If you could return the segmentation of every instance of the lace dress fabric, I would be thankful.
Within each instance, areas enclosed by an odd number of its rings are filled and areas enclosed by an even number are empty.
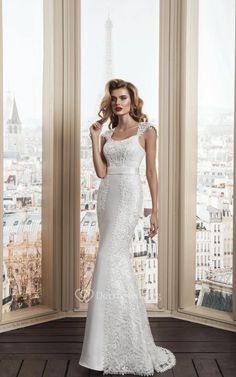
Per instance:
[[[155,371],[163,372],[175,366],[176,362],[175,355],[169,350],[160,346],[156,346],[152,335],[144,302],[139,292],[137,279],[132,264],[131,256],[129,252],[132,238],[142,209],[143,195],[141,181],[138,169],[146,152],[140,143],[139,138],[150,126],[156,130],[155,126],[148,122],[140,122],[136,135],[122,140],[115,140],[111,138],[114,129],[105,131],[103,135],[106,139],[103,150],[107,163],[107,175],[101,180],[98,191],[97,206],[97,214],[100,237],[99,248],[91,285],[92,297],[89,302],[83,345],[79,364],[91,369],[102,370],[104,375],[109,374],[129,374],[146,376],[153,375]]]

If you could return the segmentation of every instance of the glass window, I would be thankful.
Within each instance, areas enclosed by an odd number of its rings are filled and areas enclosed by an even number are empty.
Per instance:
[[[81,78],[82,82],[81,99],[81,123],[82,127],[81,138],[81,246],[86,252],[80,252],[80,277],[79,298],[81,302],[85,302],[90,293],[91,277],[93,270],[88,271],[86,267],[90,263],[94,268],[99,239],[96,235],[92,238],[90,225],[85,229],[85,221],[89,224],[96,219],[96,207],[91,209],[90,202],[96,198],[100,180],[96,175],[93,165],[89,132],[90,125],[99,118],[97,114],[99,110],[99,106],[103,96],[106,82],[112,78],[120,78],[134,83],[138,88],[140,97],[144,100],[143,112],[147,114],[150,122],[154,123],[158,129],[158,88],[159,44],[159,1],[153,0],[148,1],[142,0],[134,4],[134,0],[128,0],[124,2],[107,1],[81,0]],[[134,260],[141,261],[145,259],[145,269],[149,270],[149,262],[158,255],[157,251],[158,235],[153,238],[153,243],[149,247],[147,237],[150,221],[151,198],[145,175],[145,157],[140,168],[142,176],[144,198],[142,215],[139,220],[131,248],[131,253]],[[157,298],[146,289],[144,299],[146,303],[157,304]],[[140,288],[142,275],[139,269],[135,268]],[[155,278],[157,282],[157,267],[151,272],[156,274]],[[98,234],[98,226],[91,231]],[[142,27],[145,19],[145,28]],[[139,74],[144,71],[145,66],[145,74]],[[137,267],[137,262],[132,264]],[[108,125],[104,125],[105,130]]]
[[[204,226],[196,232],[210,232],[210,241],[208,251],[208,262],[199,267],[196,262],[196,275],[199,276],[199,268],[204,270],[203,280],[196,281],[196,304],[210,308],[225,311],[232,311],[232,268],[233,258],[227,259],[226,254],[233,256],[232,242],[233,238],[233,196],[234,132],[234,88],[235,46],[235,0],[199,0],[199,44],[198,111],[198,140],[197,215]],[[218,256],[216,256],[216,243],[218,247]],[[229,244],[225,240],[230,240]]]
[[[42,188],[42,84],[43,62],[43,0],[30,1],[26,0],[2,0],[3,18],[3,79],[4,101],[4,139],[3,206],[4,210],[3,246],[3,313],[36,305],[41,302],[42,285],[41,261],[42,252],[41,237],[41,210]]]

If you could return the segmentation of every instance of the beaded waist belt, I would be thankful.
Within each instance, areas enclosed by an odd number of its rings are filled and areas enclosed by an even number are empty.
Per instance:
[[[139,168],[130,167],[124,166],[108,166],[107,169],[107,174],[139,174]]]

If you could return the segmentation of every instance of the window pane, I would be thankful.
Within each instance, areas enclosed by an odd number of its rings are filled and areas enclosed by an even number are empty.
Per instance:
[[[26,0],[2,0],[3,8],[3,49],[4,111],[4,157],[3,206],[4,210],[3,217],[3,312],[7,312],[40,304],[41,296],[41,206],[42,172],[42,77],[43,59],[43,0],[36,0],[32,1]]]
[[[122,2],[109,1],[109,8],[106,1],[82,0],[81,4],[82,8],[81,14],[82,54],[81,71],[82,85],[81,122],[82,126],[81,139],[81,238],[80,261],[80,285],[77,296],[81,302],[85,302],[90,293],[90,288],[99,242],[99,236],[96,211],[97,195],[100,180],[96,175],[93,165],[91,141],[89,135],[89,126],[99,119],[98,114],[100,103],[104,94],[104,88],[107,81],[113,78],[118,78],[132,82],[138,88],[140,97],[144,100],[143,112],[148,115],[148,120],[158,127],[158,108],[159,22],[159,1],[151,0],[148,3],[144,0],[135,1],[129,0]],[[140,291],[146,303],[157,304],[158,294],[157,280],[158,262],[158,238],[157,234],[151,241],[147,238],[150,222],[151,198],[145,175],[145,156],[140,168],[142,179],[144,197],[142,215],[136,228],[131,248],[133,267],[137,277]],[[108,121],[103,129],[107,129]],[[97,226],[91,226],[94,221]]]
[[[233,186],[234,142],[234,76],[235,54],[235,0],[199,0],[199,56],[198,129],[197,215],[196,224],[197,228],[196,245],[196,305],[224,311],[232,311],[232,276],[233,254]]]

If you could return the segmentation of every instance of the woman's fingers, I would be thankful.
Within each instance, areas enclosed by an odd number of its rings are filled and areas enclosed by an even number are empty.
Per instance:
[[[92,125],[96,128],[101,128],[102,126],[102,124],[98,121],[96,122]]]
[[[151,223],[150,227],[149,236],[149,237],[153,238],[152,237],[157,234],[158,229],[158,225],[155,223]]]

